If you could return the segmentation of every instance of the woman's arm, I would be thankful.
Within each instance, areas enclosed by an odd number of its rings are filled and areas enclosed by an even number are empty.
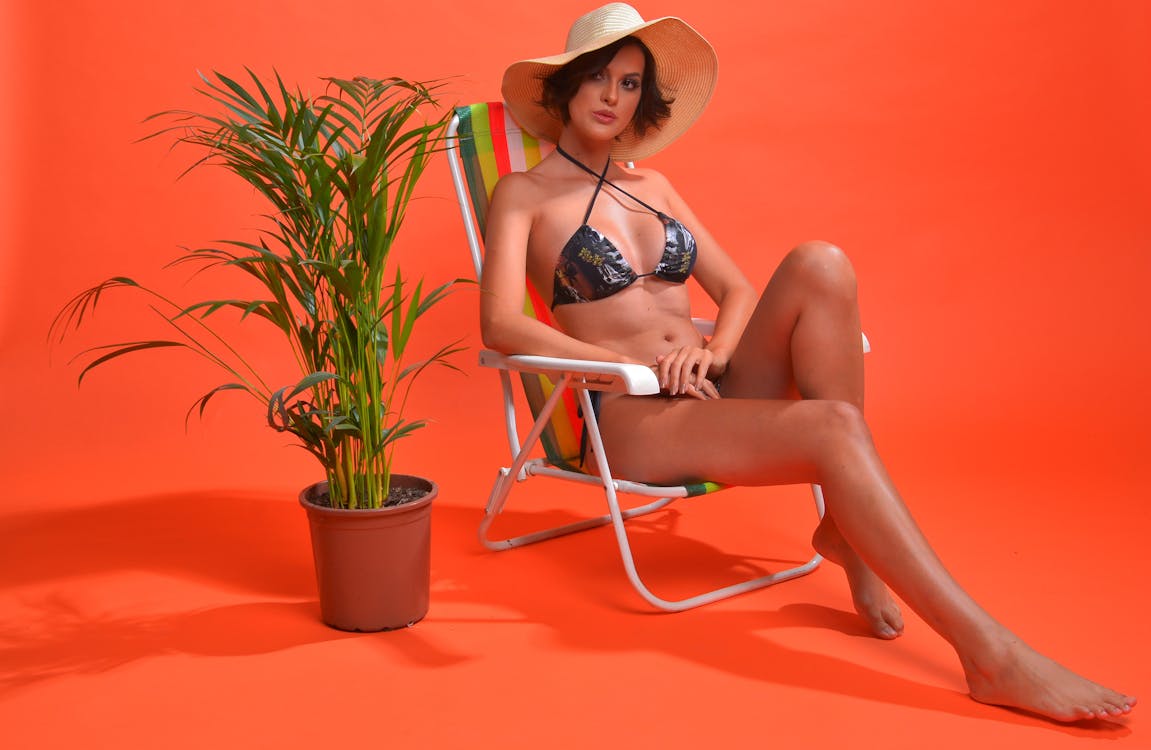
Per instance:
[[[485,346],[505,354],[528,354],[616,362],[639,363],[609,349],[583,342],[524,314],[528,244],[538,202],[538,192],[529,176],[518,172],[503,177],[494,190],[488,215],[484,261],[480,287],[480,318],[482,339]]]
[[[671,214],[688,227],[696,238],[698,254],[693,275],[718,308],[715,331],[704,347],[712,356],[707,374],[715,378],[723,374],[757,303],[758,293],[734,262],[666,180],[660,176],[666,187]]]

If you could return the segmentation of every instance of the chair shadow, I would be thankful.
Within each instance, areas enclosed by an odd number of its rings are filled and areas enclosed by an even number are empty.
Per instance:
[[[743,678],[990,721],[1041,728],[1084,738],[1115,739],[1132,733],[1125,723],[1100,720],[1059,724],[1026,712],[980,704],[961,691],[963,680],[957,664],[938,664],[938,672],[957,684],[956,691],[927,685],[838,658],[789,648],[761,635],[768,630],[796,627],[831,629],[852,637],[873,638],[855,613],[813,604],[787,604],[774,610],[735,611],[712,605],[677,613],[658,612],[644,603],[626,580],[613,533],[608,527],[559,538],[542,544],[493,553],[481,548],[473,537],[482,512],[450,506],[439,510],[444,533],[460,534],[454,544],[475,550],[460,567],[464,599],[491,603],[522,613],[527,621],[550,627],[566,647],[599,652],[627,651],[664,653]],[[652,516],[628,521],[630,542],[641,574],[657,595],[678,587],[671,596],[686,596],[805,562],[731,554],[677,533],[679,509],[668,509]],[[560,511],[521,512],[505,511],[500,520],[520,534],[577,520],[572,514]],[[770,606],[772,588],[753,593]]]
[[[0,619],[0,694],[76,673],[101,673],[141,659],[176,653],[224,656],[266,654],[303,645],[366,637],[400,659],[429,668],[449,667],[479,656],[455,651],[434,630],[436,622],[454,622],[438,612],[459,603],[517,613],[513,620],[549,627],[564,648],[600,652],[657,652],[749,679],[1003,723],[1043,727],[1078,736],[1113,739],[1131,732],[1124,724],[1108,722],[1061,724],[976,703],[960,692],[923,684],[834,657],[799,651],[773,642],[764,632],[789,626],[827,628],[852,636],[867,636],[855,614],[816,605],[788,604],[773,611],[741,610],[712,606],[666,616],[649,610],[627,584],[610,529],[595,530],[504,553],[486,552],[474,538],[482,511],[440,502],[433,514],[433,598],[427,626],[381,634],[342,633],[320,624],[306,523],[294,500],[252,493],[208,491],[127,499],[61,513],[38,512],[0,516],[0,587],[41,586],[54,591],[35,603],[23,596],[19,616]],[[656,591],[683,586],[693,593],[798,562],[727,553],[680,533],[677,509],[629,522],[637,562]],[[85,576],[145,570],[227,589],[251,601],[226,606],[128,617],[91,612],[68,597],[69,583],[85,585]],[[576,519],[566,512],[504,513],[509,525],[539,528]],[[759,591],[764,606],[771,606],[771,595]]]

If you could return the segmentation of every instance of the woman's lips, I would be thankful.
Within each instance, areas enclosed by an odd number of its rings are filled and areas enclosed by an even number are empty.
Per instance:
[[[599,111],[593,112],[593,116],[602,123],[607,124],[611,124],[617,119],[614,113],[604,110],[606,111]]]

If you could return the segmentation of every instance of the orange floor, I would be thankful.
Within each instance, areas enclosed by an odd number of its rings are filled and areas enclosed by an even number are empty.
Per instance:
[[[95,374],[78,391],[70,358],[85,345],[133,337],[142,312],[111,302],[88,333],[50,347],[44,339],[53,315],[76,291],[114,274],[145,276],[178,295],[195,292],[161,267],[183,246],[248,234],[262,208],[223,175],[205,169],[176,180],[194,155],[142,138],[147,114],[194,104],[195,70],[240,74],[245,64],[319,90],[318,75],[453,76],[448,102],[493,97],[507,62],[554,51],[569,21],[594,3],[509,1],[446,15],[428,34],[390,31],[429,28],[424,8],[345,0],[323,14],[297,0],[4,4],[0,16],[0,100],[10,123],[0,193],[0,562],[0,748],[219,748],[345,746],[480,747],[1064,748],[1111,740],[1126,748],[1151,747],[1140,708],[1124,722],[1064,726],[970,701],[951,650],[912,614],[902,640],[882,643],[860,632],[840,572],[827,567],[804,579],[684,614],[653,614],[628,587],[608,532],[602,530],[508,553],[485,553],[474,536],[502,449],[495,376],[476,367],[475,290],[463,290],[428,318],[428,341],[464,337],[463,375],[437,371],[417,387],[410,413],[433,424],[401,447],[401,469],[437,480],[431,612],[412,630],[370,635],[340,633],[320,625],[305,522],[294,493],[317,477],[306,455],[263,427],[259,407],[222,398],[184,431],[184,412],[219,376],[177,357],[157,356]],[[758,284],[792,243],[818,236],[842,244],[857,266],[864,322],[876,350],[868,358],[868,419],[891,474],[950,570],[988,609],[1042,650],[1100,681],[1151,700],[1149,506],[1151,228],[1151,62],[1151,9],[1145,2],[972,4],[969,0],[736,4],[638,3],[644,16],[683,15],[720,50],[721,82],[709,111],[683,139],[654,160]],[[681,503],[635,528],[639,565],[659,593],[684,594],[805,557],[814,516],[801,487],[734,491]],[[403,233],[405,269],[437,281],[470,274],[444,164],[433,165]],[[547,484],[520,488],[502,524],[512,530],[588,512],[587,498]],[[265,332],[245,324],[239,342],[274,368],[284,358]]]
[[[869,638],[860,631],[838,571],[826,568],[798,581],[684,614],[651,614],[628,587],[606,530],[501,554],[482,552],[474,536],[487,476],[444,471],[434,519],[433,599],[427,619],[403,633],[347,634],[320,625],[304,519],[287,486],[266,480],[263,489],[241,489],[238,475],[220,489],[178,489],[195,481],[172,478],[169,488],[60,504],[51,510],[6,506],[0,525],[4,545],[0,624],[0,721],[8,747],[272,747],[409,742],[421,747],[753,746],[810,747],[1072,747],[1107,738],[1146,748],[1138,715],[1123,722],[1062,726],[970,701],[949,648],[912,615],[905,637],[892,644]],[[1148,522],[1133,507],[1149,488],[1096,477],[987,481],[971,475],[929,479],[913,472],[904,489],[931,500],[915,509],[953,570],[979,599],[1033,643],[1097,678],[1136,692],[1151,684],[1145,643]],[[750,566],[769,568],[804,556],[812,513],[800,488],[737,490],[638,523],[634,541],[642,569],[656,590],[671,596],[733,580]],[[508,514],[508,531],[572,516],[574,498],[546,493],[544,506]],[[1071,509],[1087,497],[1114,510],[1081,515]]]

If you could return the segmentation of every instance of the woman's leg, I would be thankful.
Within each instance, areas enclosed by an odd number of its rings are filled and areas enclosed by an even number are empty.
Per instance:
[[[807,242],[793,249],[779,266],[765,290],[725,374],[723,386],[725,396],[774,399],[794,397],[846,401],[862,412],[864,404],[864,370],[855,274],[844,252],[827,242]],[[903,631],[903,617],[884,584],[842,537],[831,514],[827,514],[813,536],[813,545],[824,557],[844,568],[856,609],[876,636],[888,639],[897,638]]]
[[[1063,721],[1120,715],[1129,711],[1135,699],[1086,680],[1034,651],[987,614],[951,577],[927,542],[896,491],[876,453],[861,413],[848,402],[819,400],[673,399],[621,397],[604,401],[600,425],[614,472],[632,479],[661,483],[705,478],[741,486],[817,482],[824,486],[830,514],[847,544],[937,632],[952,644],[960,658],[973,698],[983,702],[1017,707]]]
[[[1063,721],[1127,713],[1136,700],[1091,682],[1037,653],[989,616],[950,576],[916,525],[878,458],[862,415],[863,381],[858,316],[854,295],[854,277],[841,252],[825,243],[809,243],[790,253],[769,285],[723,380],[724,399],[708,401],[620,397],[605,402],[600,424],[613,468],[621,475],[640,480],[671,483],[689,479],[710,479],[732,484],[755,485],[816,482],[824,486],[828,516],[815,538],[822,548],[834,547],[849,573],[882,578],[957,650],[974,699],[1029,710]],[[799,394],[804,400],[781,400],[785,393]],[[853,579],[853,590],[871,586]]]

